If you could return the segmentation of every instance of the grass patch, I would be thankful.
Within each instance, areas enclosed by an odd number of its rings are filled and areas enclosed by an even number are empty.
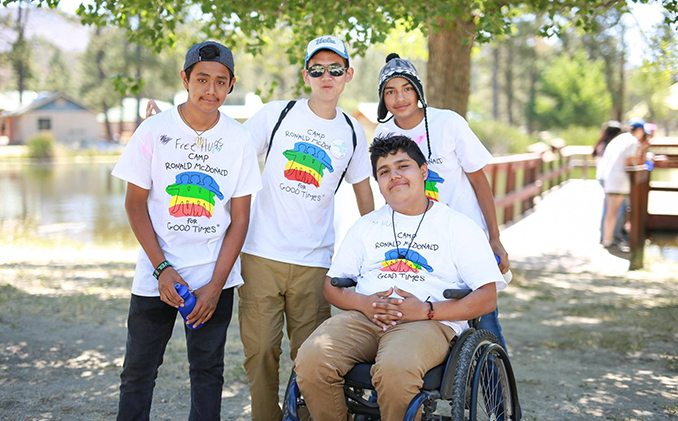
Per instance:
[[[678,356],[674,355],[664,355],[662,357],[664,361],[667,368],[672,371],[678,373]]]
[[[630,352],[641,351],[645,349],[647,345],[642,338],[627,331],[593,331],[577,327],[568,329],[560,340],[544,342],[543,346],[547,348],[564,349],[573,349],[581,347],[594,347],[601,348],[616,352],[620,354],[626,354]]]
[[[674,418],[678,418],[678,404],[673,404],[675,405],[665,406],[660,406],[660,407],[668,417]]]

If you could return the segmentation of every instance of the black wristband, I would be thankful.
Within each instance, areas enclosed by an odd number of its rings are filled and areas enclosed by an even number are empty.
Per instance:
[[[158,265],[155,269],[153,273],[153,276],[157,279],[158,279],[161,273],[167,268],[172,266],[168,261],[164,261]]]
[[[432,302],[429,299],[430,297],[425,300],[429,305],[429,309],[430,308],[429,312],[427,315],[428,319],[431,320],[433,319],[434,315],[434,311]]]

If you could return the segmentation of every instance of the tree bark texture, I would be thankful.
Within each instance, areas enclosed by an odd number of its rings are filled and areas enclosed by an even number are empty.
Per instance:
[[[437,22],[441,29],[430,28],[428,40],[429,56],[427,67],[427,76],[426,97],[428,105],[445,109],[450,109],[465,117],[467,111],[470,87],[471,53],[474,37],[475,24],[470,16],[468,20],[450,18],[448,21],[440,17]]]
[[[619,101],[617,110],[615,110],[617,115],[616,116],[617,120],[621,122],[623,121],[623,111],[625,107],[625,96],[626,84],[624,67],[626,63],[625,62],[625,53],[626,49],[625,38],[625,27],[622,23],[621,28],[621,48],[620,65],[619,72],[620,70],[619,83]]]
[[[513,68],[514,54],[512,42],[512,39],[509,38],[506,43],[507,52],[505,73],[506,83],[505,87],[506,91],[507,115],[509,125],[514,125],[513,106],[513,102],[514,97],[513,92]]]
[[[492,51],[493,55],[492,66],[492,89],[493,111],[493,118],[495,121],[499,121],[499,79],[500,57],[500,49],[498,44],[493,47]]]
[[[96,56],[97,78],[100,84],[104,84],[107,78],[103,68],[103,63],[105,56],[105,52],[102,47],[96,51]],[[103,99],[101,103],[104,115],[105,123],[106,136],[106,140],[110,142],[113,140],[113,135],[111,126],[108,115],[109,107],[106,99]],[[95,34],[98,38],[101,34],[101,28],[97,27]]]

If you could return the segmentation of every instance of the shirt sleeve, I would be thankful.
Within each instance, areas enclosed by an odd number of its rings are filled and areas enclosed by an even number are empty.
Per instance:
[[[249,195],[259,191],[262,187],[261,177],[258,162],[257,155],[255,151],[253,143],[249,137],[247,134],[248,139],[243,148],[242,164],[236,187],[233,194],[233,197],[241,197]]]
[[[483,231],[470,219],[458,213],[451,220],[449,230],[451,234],[452,248],[455,252],[455,264],[459,274],[465,284],[474,291],[486,284],[494,282],[498,291],[505,289],[507,285],[498,267],[492,250]]]
[[[466,173],[470,173],[478,171],[488,164],[493,157],[471,129],[467,121],[463,117],[453,112],[447,123],[446,132],[451,134],[455,144],[456,150],[455,150],[459,164]]]
[[[629,143],[626,147],[624,153],[624,157],[627,158],[635,156],[638,150],[639,146],[639,142],[634,139],[634,141],[629,142]]]
[[[352,117],[349,117],[353,124],[356,135],[356,147],[347,170],[345,179],[348,183],[353,184],[360,182],[371,176],[372,172],[369,156],[367,141],[365,132],[361,124],[357,120]]]
[[[251,117],[243,124],[250,133],[255,151],[257,156],[265,153],[268,147],[270,137],[273,127],[277,121],[285,103],[284,101],[276,101],[268,104]]]
[[[130,139],[113,170],[112,175],[123,180],[136,185],[149,191],[152,185],[151,164],[153,155],[155,135],[146,121],[139,126]],[[155,119],[162,118],[162,117],[156,115]]]
[[[357,279],[361,276],[363,263],[365,256],[365,249],[361,239],[360,230],[362,220],[358,220],[348,231],[338,251],[334,257],[333,261],[329,270],[326,276],[333,277],[344,277],[358,280]]]

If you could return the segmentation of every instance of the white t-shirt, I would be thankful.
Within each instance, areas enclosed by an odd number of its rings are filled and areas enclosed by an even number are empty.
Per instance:
[[[192,289],[200,288],[211,280],[226,231],[231,222],[230,198],[250,195],[262,188],[257,159],[249,134],[239,123],[222,113],[216,126],[203,133],[204,143],[202,149],[196,145],[196,133],[182,121],[176,106],[144,121],[134,133],[113,170],[113,175],[149,191],[147,208],[153,227],[165,257]],[[132,290],[133,294],[143,296],[159,296],[157,281],[153,276],[154,267],[142,247],[138,258]],[[233,266],[224,288],[243,284],[239,258]]]
[[[432,302],[445,300],[443,290],[450,288],[469,288],[473,290],[495,281],[498,292],[508,286],[499,270],[488,242],[479,227],[462,214],[438,203],[434,203],[424,215],[409,216],[395,212],[387,205],[359,219],[348,232],[337,253],[327,275],[331,277],[349,277],[357,280],[356,292],[367,295],[386,290],[393,286],[411,293],[424,302],[429,296]],[[443,323],[452,327],[458,335],[469,326],[466,321],[444,321]],[[414,242],[410,241],[422,221]],[[392,216],[395,223],[396,245],[392,221]]]
[[[465,173],[477,172],[490,162],[492,156],[472,131],[464,118],[452,111],[428,107],[427,112],[432,153],[430,159],[426,137],[426,129],[424,120],[414,128],[409,130],[404,130],[397,126],[394,119],[378,125],[375,131],[375,137],[391,133],[408,136],[418,144],[427,159],[429,174],[426,184],[426,194],[430,199],[443,203],[467,216],[482,228],[487,233],[487,226],[473,188]]]
[[[345,181],[352,184],[365,180],[371,175],[371,169],[364,130],[356,120],[351,117],[357,138],[357,150],[353,151],[352,131],[342,112],[338,108],[336,118],[329,120],[319,117],[308,107],[308,99],[298,101],[285,117],[277,131],[262,174],[263,188],[255,197],[250,225],[243,252],[276,261],[312,267],[330,267],[334,245],[334,196],[342,174],[348,165]],[[245,123],[245,127],[250,131],[258,154],[266,154],[272,131],[288,101],[276,101],[268,104]]]
[[[604,181],[604,189],[606,193],[619,194],[626,194],[630,193],[630,178],[626,171],[626,159],[635,155],[640,144],[637,138],[630,133],[622,133],[613,139],[608,145],[601,160],[599,170]]]

